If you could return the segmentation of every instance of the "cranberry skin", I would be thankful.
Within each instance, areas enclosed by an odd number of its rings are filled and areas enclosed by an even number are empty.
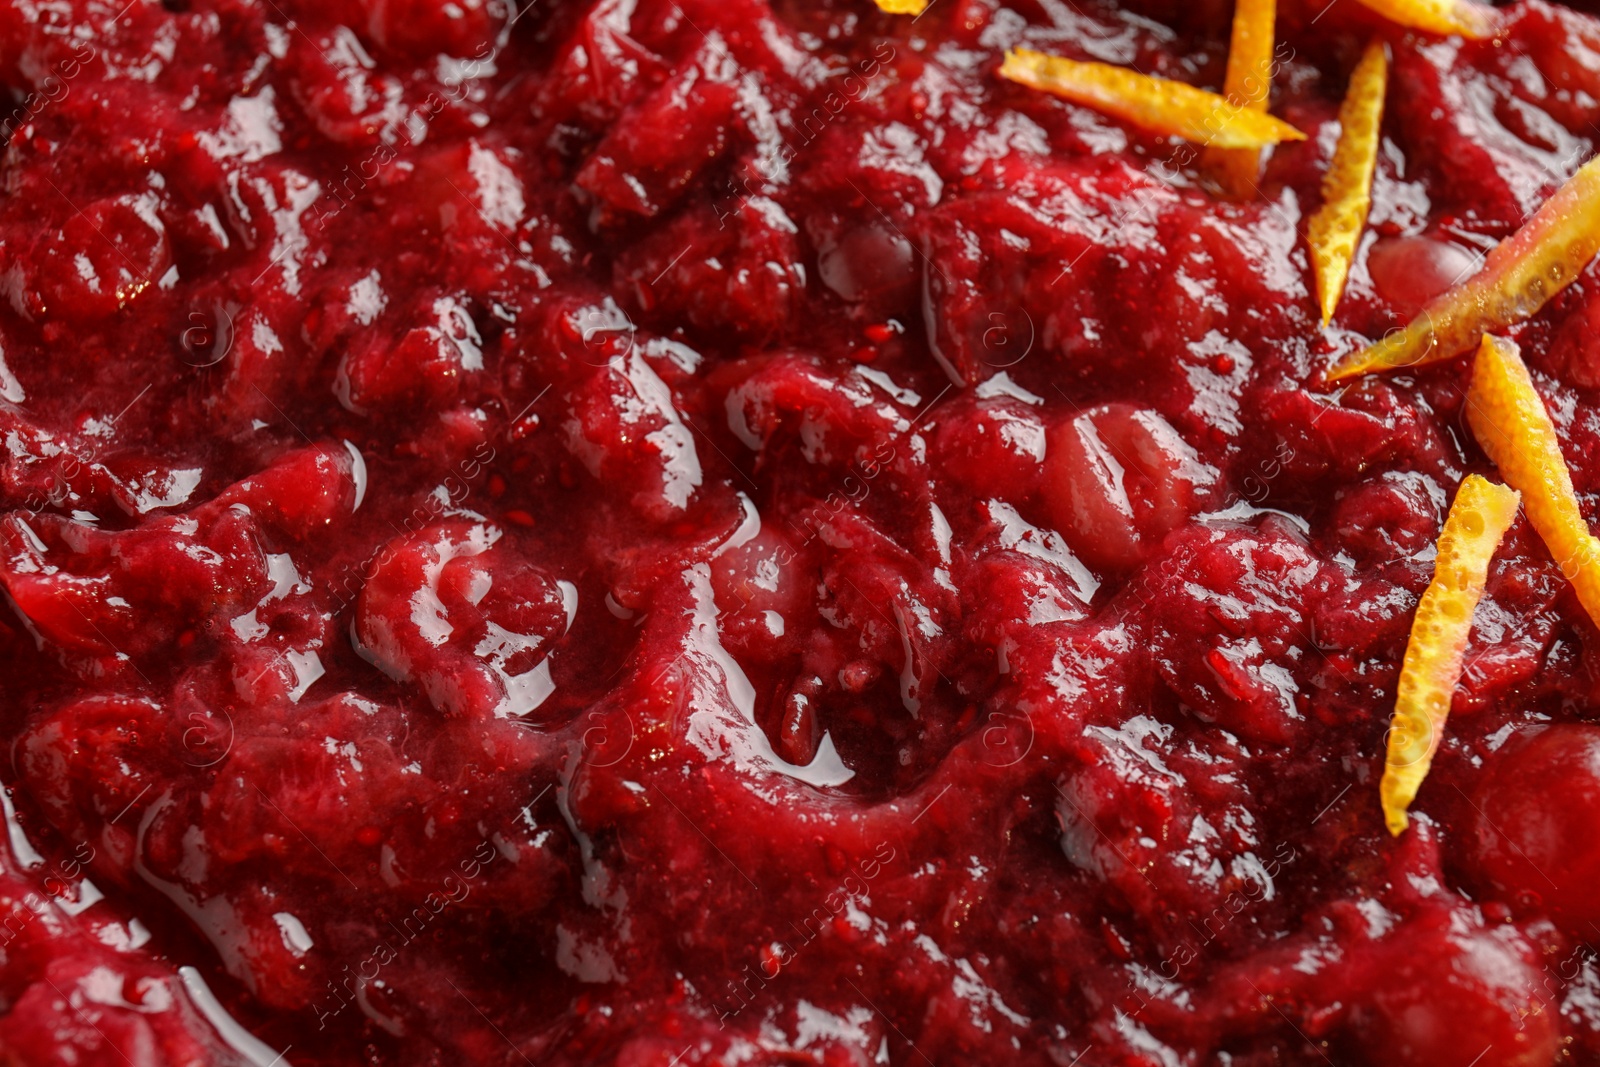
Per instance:
[[[769,660],[787,650],[789,643],[783,637],[804,632],[812,623],[811,599],[815,579],[808,585],[803,562],[797,559],[797,550],[787,537],[764,525],[752,538],[720,553],[712,562],[712,579],[716,602],[721,613],[719,625],[725,645],[741,656]]]
[[[1432,1067],[1448,1063],[1486,1067],[1550,1067],[1561,1044],[1556,1012],[1542,1008],[1536,994],[1543,976],[1531,962],[1531,950],[1513,928],[1466,930],[1453,926],[1447,930],[1407,934],[1377,961],[1367,976],[1365,993],[1351,1013],[1352,1034],[1365,1062],[1379,1067]]]
[[[625,491],[639,514],[656,521],[674,521],[682,516],[704,480],[693,433],[679,415],[673,393],[648,360],[635,351],[596,370],[581,389],[573,389],[571,414],[564,424],[568,449],[597,480]]]
[[[818,271],[821,282],[847,301],[860,302],[885,294],[899,295],[909,290],[915,280],[915,251],[908,239],[893,230],[870,224],[863,226],[826,225],[817,227],[821,231],[815,238],[818,248]]]
[[[1542,729],[1518,745],[1516,741],[1491,758],[1475,796],[1471,846],[1473,871],[1496,893],[1533,907],[1544,907],[1562,926],[1580,936],[1590,936],[1588,924],[1600,921],[1600,842],[1594,830],[1600,823],[1600,725],[1566,724]]]
[[[1475,272],[1476,257],[1468,250],[1450,242],[1422,236],[1381,238],[1368,253],[1368,270],[1378,291],[1402,317],[1410,318],[1429,300]]]
[[[962,488],[980,498],[997,498],[1015,503],[1032,495],[1039,487],[1047,453],[1047,432],[1039,416],[1028,404],[1009,398],[994,398],[953,404],[939,426],[935,443],[939,469]]]
[[[427,56],[441,52],[451,56],[480,58],[490,54],[495,37],[511,16],[508,6],[501,0],[454,0],[445,4],[435,0],[374,0],[369,6],[369,29],[375,39],[386,48],[405,55]]]
[[[1307,692],[1285,668],[1310,652],[1313,612],[1328,593],[1343,590],[1337,571],[1315,554],[1297,529],[1274,515],[1253,528],[1234,524],[1193,524],[1168,542],[1169,554],[1142,574],[1134,587],[1148,602],[1151,620],[1150,647],[1159,676],[1197,716],[1253,743],[1292,745],[1305,727]],[[1350,640],[1355,621],[1335,616],[1322,622],[1330,638]]]
[[[156,212],[157,204],[151,199],[126,196],[95,201],[68,219],[40,252],[38,286],[48,314],[60,319],[109,317],[147,291],[164,274],[171,262],[171,252],[165,228]]]
[[[1336,497],[1333,516],[1334,524],[1343,544],[1365,564],[1380,565],[1420,554],[1433,542],[1442,523],[1445,498],[1444,490],[1428,475],[1415,471],[1391,471],[1340,490]]]
[[[1197,510],[1197,491],[1207,472],[1194,451],[1159,413],[1125,404],[1100,406],[1054,426],[1049,432],[1042,487],[1046,504],[1056,526],[1091,565],[1113,570],[1128,570],[1146,559],[1156,544]]]
[[[423,323],[396,339],[371,334],[347,353],[341,364],[334,392],[342,404],[354,413],[405,412],[423,404],[433,410],[446,406],[483,367],[482,339],[464,300],[440,296],[417,310],[415,318]]]
[[[660,213],[696,178],[700,170],[722,153],[738,108],[738,89],[717,77],[719,62],[709,46],[696,61],[685,64],[658,90],[627,113],[596,147],[576,176],[576,185],[616,212],[652,217]]]

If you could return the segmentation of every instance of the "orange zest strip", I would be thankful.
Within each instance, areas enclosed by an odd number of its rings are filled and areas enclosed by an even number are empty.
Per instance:
[[[1303,140],[1306,135],[1283,121],[1264,113],[1237,106],[1222,96],[1175,81],[1149,76],[1121,67],[1095,62],[1080,62],[1020,48],[1008,51],[999,73],[1002,78],[1070,100],[1156,134],[1172,136],[1221,148],[1257,148],[1287,140]]]
[[[1593,621],[1600,623],[1600,545],[1582,516],[1554,426],[1514,342],[1485,335],[1474,365],[1472,380],[1467,396],[1467,417],[1475,437],[1509,484],[1527,496],[1527,515]]]
[[[1307,234],[1323,323],[1328,326],[1343,292],[1357,244],[1365,226],[1371,203],[1371,190],[1380,142],[1380,131],[1388,80],[1388,52],[1383,40],[1371,41],[1353,72],[1339,113],[1340,135],[1322,185],[1323,204],[1309,222]]]
[[[920,15],[927,7],[931,0],[875,0],[876,5],[881,11],[891,14],[899,14]]]
[[[1465,0],[1359,0],[1362,4],[1397,25],[1440,35],[1457,35],[1472,39],[1492,37],[1496,31],[1496,23],[1491,8]]]
[[[1430,301],[1405,328],[1340,361],[1327,375],[1330,381],[1374,371],[1425,364],[1456,356],[1478,344],[1482,336],[1526,319],[1575,279],[1600,250],[1600,155],[1585,164],[1512,235],[1490,251],[1480,272]]]
[[[1473,614],[1485,587],[1488,564],[1516,513],[1521,494],[1476,475],[1470,475],[1461,483],[1438,540],[1434,575],[1416,610],[1400,676],[1394,713],[1388,735],[1386,763],[1380,784],[1380,800],[1390,834],[1399,835],[1408,825],[1407,812],[1429,770],[1441,738],[1457,682],[1461,675]]]
[[[1274,61],[1275,0],[1236,0],[1223,92],[1227,100],[1251,111],[1267,112]],[[1208,148],[1201,164],[1232,197],[1243,197],[1253,190],[1259,176],[1260,150],[1256,148],[1229,149]]]

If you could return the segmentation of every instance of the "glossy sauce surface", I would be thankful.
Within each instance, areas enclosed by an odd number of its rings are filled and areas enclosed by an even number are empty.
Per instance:
[[[1249,202],[1215,196],[1184,149],[993,77],[1007,46],[1119,63],[1215,89],[1223,77],[1227,6],[939,0],[914,23],[854,2],[547,0],[513,13],[494,1],[10,3],[0,7],[0,75],[18,102],[0,172],[0,579],[11,605],[0,640],[9,852],[0,868],[0,1059],[25,1064],[719,1064],[1450,1065],[1599,1064],[1597,632],[1523,518],[1493,563],[1446,740],[1402,839],[1384,832],[1376,791],[1398,667],[1447,503],[1467,472],[1492,473],[1461,417],[1465,361],[1327,390],[1318,373],[1452,284],[1593,152],[1600,109],[1600,21],[1538,0],[1506,7],[1504,40],[1472,43],[1405,34],[1357,4],[1281,4],[1274,111],[1310,135],[1274,152]],[[1395,57],[1371,220],[1334,325],[1319,328],[1304,245],[1348,72],[1373,33]],[[1558,426],[1586,514],[1600,491],[1600,276],[1593,267],[1516,333]]]

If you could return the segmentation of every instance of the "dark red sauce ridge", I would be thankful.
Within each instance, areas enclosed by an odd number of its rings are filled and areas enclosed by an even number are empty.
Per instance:
[[[1209,189],[1187,149],[994,77],[1008,46],[1117,63],[1215,89],[1223,78],[1231,4],[940,0],[914,22],[853,1],[433,0],[8,0],[0,6],[0,75],[10,95],[0,205],[0,547],[7,850],[0,850],[0,1063],[22,1065],[848,1065],[1530,1067],[1600,1062],[1600,636],[1523,517],[1494,561],[1443,747],[1402,838],[1384,832],[1376,790],[1399,664],[1447,502],[1467,472],[1493,473],[1461,417],[1468,361],[1324,388],[1321,370],[1404,321],[1519,225],[1600,142],[1600,20],[1541,0],[1504,7],[1504,37],[1475,43],[1404,32],[1352,0],[1283,0],[1273,111],[1310,135],[1271,153],[1255,197],[1233,202]],[[1371,221],[1334,325],[1319,327],[1304,243],[1350,68],[1374,34],[1394,59]],[[1600,269],[1593,266],[1514,336],[1556,421],[1586,515],[1600,493]]]

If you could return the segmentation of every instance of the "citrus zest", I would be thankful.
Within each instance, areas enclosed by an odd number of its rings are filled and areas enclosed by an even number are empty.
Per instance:
[[[1466,404],[1469,424],[1481,447],[1495,463],[1508,484],[1525,494],[1529,519],[1592,619],[1600,623],[1600,546],[1580,512],[1572,481],[1552,422],[1514,342],[1485,335],[1475,362]]]
[[[1225,97],[1181,83],[1102,63],[1076,61],[1019,48],[1008,51],[999,73],[1007,80],[1053,94],[1154,133],[1221,148],[1257,148],[1287,140],[1304,140],[1305,134],[1273,116],[1230,103]]]
[[[1441,35],[1457,35],[1471,39],[1489,38],[1496,33],[1496,25],[1491,8],[1465,0],[1359,0],[1362,4],[1397,25]]]
[[[1416,610],[1399,680],[1395,709],[1387,740],[1386,764],[1380,783],[1380,801],[1390,834],[1399,835],[1408,825],[1407,812],[1429,770],[1438,747],[1462,668],[1473,615],[1485,586],[1489,562],[1514,517],[1521,496],[1516,491],[1471,474],[1461,483],[1439,537],[1433,577]]]
[[[1323,325],[1328,325],[1343,292],[1354,253],[1370,210],[1372,185],[1380,142],[1380,130],[1388,79],[1388,51],[1383,40],[1372,41],[1352,73],[1339,113],[1340,134],[1322,185],[1323,204],[1309,221],[1307,233]]]
[[[875,0],[876,5],[881,11],[891,14],[899,14],[920,15],[927,7],[931,0]]]
[[[1274,62],[1276,0],[1236,0],[1223,91],[1228,101],[1255,112],[1267,112]],[[1259,176],[1260,152],[1258,148],[1225,149],[1207,148],[1202,164],[1230,196],[1242,197],[1254,189]]]
[[[1332,381],[1368,372],[1429,363],[1458,355],[1477,345],[1483,335],[1525,320],[1576,278],[1600,250],[1600,155],[1586,163],[1513,234],[1490,251],[1480,272],[1430,301],[1405,328],[1340,361],[1327,375]]]

